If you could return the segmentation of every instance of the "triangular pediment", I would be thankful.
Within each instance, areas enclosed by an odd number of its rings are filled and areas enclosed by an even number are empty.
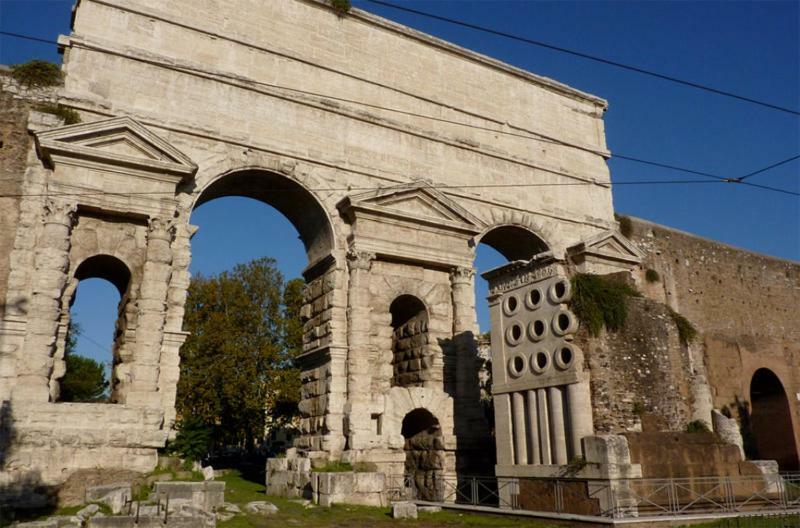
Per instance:
[[[568,253],[572,255],[585,254],[590,254],[600,256],[631,262],[640,262],[644,256],[643,252],[617,231],[609,230],[589,238],[578,244],[568,248]]]
[[[42,158],[52,165],[59,160],[83,160],[89,163],[98,163],[111,166],[124,167],[142,171],[176,175],[185,178],[193,175],[197,168],[196,164],[179,150],[132,118],[126,116],[98,121],[65,126],[36,133],[37,150]]]
[[[422,181],[361,193],[348,197],[339,204],[340,208],[356,210],[360,209],[402,218],[408,221],[420,221],[479,231],[484,227],[483,222],[449,197],[428,183]]]

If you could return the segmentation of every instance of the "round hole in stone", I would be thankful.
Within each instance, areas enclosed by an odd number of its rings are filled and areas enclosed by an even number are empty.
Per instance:
[[[573,357],[572,350],[568,347],[562,347],[559,352],[559,357],[562,364],[567,365],[571,363]]]
[[[524,367],[524,359],[520,356],[516,356],[513,358],[513,362],[514,370],[518,372],[521,372]]]
[[[541,319],[537,319],[529,323],[528,330],[530,339],[534,341],[539,341],[545,338],[548,329],[545,321]]]
[[[504,312],[509,316],[515,314],[519,307],[519,302],[518,298],[514,295],[509,295],[504,301],[503,306]]]
[[[524,334],[524,328],[518,323],[514,323],[506,329],[506,341],[512,346],[516,346],[521,340]]]
[[[566,293],[566,285],[564,281],[559,281],[555,286],[555,291],[556,297],[560,299],[564,297]]]
[[[550,356],[547,352],[543,350],[539,350],[532,356],[531,361],[531,366],[533,371],[540,374],[544,372],[549,368],[550,364]]]
[[[570,317],[565,313],[559,313],[557,323],[559,328],[562,332],[566,332],[570,327],[571,321]]]
[[[518,354],[510,358],[508,362],[508,367],[509,373],[512,377],[516,378],[522,375],[524,371],[525,367],[525,359],[522,355]]]
[[[542,298],[542,292],[538,289],[532,289],[528,295],[528,303],[531,308],[535,308],[539,306],[541,302]]]

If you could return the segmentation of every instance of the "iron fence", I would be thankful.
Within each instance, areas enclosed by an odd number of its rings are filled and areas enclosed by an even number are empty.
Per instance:
[[[442,476],[425,491],[425,500],[431,502],[490,507],[561,514],[570,514],[619,519],[636,518],[640,519],[697,515],[737,517],[739,524],[727,524],[719,526],[746,528],[760,526],[783,528],[787,526],[800,528],[800,474],[794,474],[656,479],[591,480],[568,478],[539,478]],[[407,476],[386,477],[392,500],[420,500],[420,494],[416,488],[414,479]],[[766,515],[774,515],[774,524],[763,524]],[[755,517],[761,520],[762,524],[746,524]]]

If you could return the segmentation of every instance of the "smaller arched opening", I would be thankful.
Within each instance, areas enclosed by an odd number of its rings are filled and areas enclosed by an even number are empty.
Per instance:
[[[392,332],[392,361],[393,369],[392,386],[406,387],[421,386],[430,379],[431,360],[429,348],[428,321],[428,312],[421,300],[411,295],[401,295],[394,300],[390,306]]]
[[[405,475],[413,480],[418,500],[442,501],[443,491],[444,447],[441,429],[438,419],[429,411],[423,408],[418,408],[411,411],[404,417],[401,428],[401,433],[405,440],[405,450],[406,454],[405,469]]]
[[[798,470],[798,455],[792,425],[790,404],[783,386],[779,378],[769,369],[761,368],[754,373],[750,386],[751,415],[750,420],[750,431],[752,438],[749,456],[757,459],[776,460],[783,471]]]
[[[480,238],[479,243],[487,245],[502,255],[507,261],[522,260],[528,260],[533,256],[549,249],[547,244],[537,235],[528,229],[518,225],[502,225],[493,228],[488,231]]]
[[[61,402],[119,402],[116,379],[117,368],[121,362],[122,338],[126,328],[125,309],[127,305],[131,278],[131,270],[120,260],[110,255],[95,255],[83,261],[75,271],[67,316],[65,321],[66,333],[63,344],[63,360],[56,363],[54,375],[59,387],[54,392],[54,399]]]

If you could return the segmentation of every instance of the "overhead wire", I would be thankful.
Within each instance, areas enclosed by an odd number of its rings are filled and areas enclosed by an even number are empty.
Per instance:
[[[541,41],[468,22],[427,12],[381,0],[363,0],[370,3],[440,21],[536,46],[567,54],[622,69],[712,93],[769,108],[794,115],[800,116],[800,111],[716,88],[710,86],[664,74],[633,65],[627,64]]]
[[[488,132],[584,150],[600,155],[602,154],[590,148],[570,143],[532,131],[522,134],[438,117],[341,97],[259,81],[221,72],[209,73],[185,65],[179,66],[172,63],[171,68],[179,70],[225,78],[233,80],[324,99],[358,105],[379,110],[456,125]],[[800,158],[800,155],[773,164],[741,177],[726,177],[707,172],[655,161],[614,153],[611,159],[618,159],[711,178],[723,182],[741,184],[790,195],[800,196],[799,193],[771,186],[757,185],[742,180]],[[57,42],[0,30],[0,34],[57,44]],[[650,184],[655,183],[666,184],[691,183],[687,180],[655,181],[642,181],[641,184]],[[570,185],[575,184],[510,184],[511,186]],[[611,185],[621,185],[640,184],[636,182],[612,182]],[[577,185],[594,185],[600,182],[582,182]],[[498,186],[491,184],[477,186],[485,188]],[[0,195],[0,197],[22,197],[19,195]],[[148,58],[148,62],[159,63]],[[330,189],[332,190],[352,190],[350,189]],[[695,180],[693,182],[706,182]]]

